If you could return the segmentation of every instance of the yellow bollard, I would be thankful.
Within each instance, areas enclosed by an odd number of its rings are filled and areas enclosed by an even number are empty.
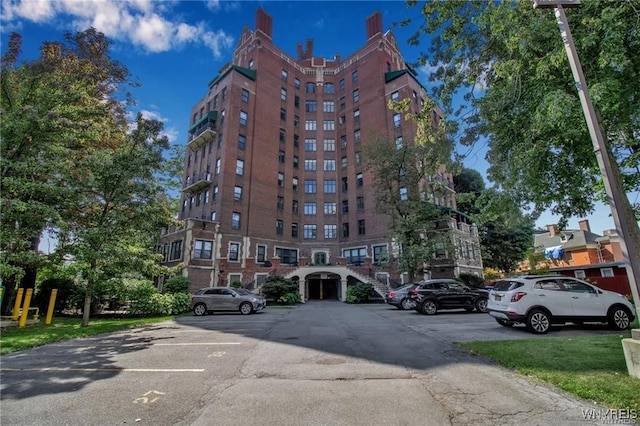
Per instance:
[[[33,290],[32,288],[28,288],[26,292],[26,293],[23,306],[22,311],[19,322],[19,327],[25,327],[28,315],[29,307]]]
[[[45,325],[50,325],[52,321],[52,318],[55,306],[55,302],[57,294],[57,289],[52,289],[49,304],[47,313],[45,321]]]
[[[17,291],[13,310],[11,319],[14,320],[18,319],[18,318],[20,314],[20,306],[22,301],[22,297],[24,292],[24,288],[19,288]]]

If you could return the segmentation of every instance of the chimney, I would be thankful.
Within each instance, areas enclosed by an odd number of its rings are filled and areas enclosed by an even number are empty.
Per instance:
[[[303,44],[299,43],[297,45],[297,59],[303,59],[303,54],[304,56],[302,45]]]
[[[265,12],[262,8],[258,8],[256,15],[256,30],[259,30],[263,33],[270,38],[272,38],[272,17]]]
[[[380,12],[376,12],[370,16],[366,19],[367,39],[369,39],[375,35],[382,32],[382,17]]]
[[[589,222],[587,219],[585,219],[578,222],[579,226],[580,229],[587,232],[591,232]]]
[[[557,232],[557,225],[547,225],[547,226],[550,236],[556,236]]]
[[[306,42],[306,49],[304,58],[307,59],[309,59],[313,57],[313,39],[307,39]]]

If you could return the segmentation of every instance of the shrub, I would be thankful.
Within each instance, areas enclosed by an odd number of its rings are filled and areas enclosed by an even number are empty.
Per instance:
[[[277,301],[282,297],[287,294],[291,293],[296,294],[300,297],[298,283],[293,281],[289,279],[285,279],[282,277],[268,277],[266,281],[261,290],[265,297],[270,298]]]
[[[346,299],[347,303],[362,303],[368,301],[370,297],[375,296],[376,293],[372,285],[365,283],[360,282],[353,285],[349,285],[347,289],[347,297]]]
[[[186,277],[180,276],[175,276],[168,279],[164,284],[162,294],[168,294],[189,293],[190,281]]]
[[[230,287],[237,289],[243,288],[242,287],[242,283],[239,281],[233,281],[230,285]]]
[[[278,303],[282,303],[290,305],[301,302],[301,298],[300,294],[298,292],[294,293],[287,293],[281,296],[277,301]]]
[[[186,293],[177,293],[172,295],[173,297],[173,301],[171,315],[177,315],[186,312],[190,310],[191,299],[191,295]]]
[[[474,288],[484,288],[485,282],[483,278],[477,275],[470,273],[461,273],[457,279],[461,282],[469,287]]]

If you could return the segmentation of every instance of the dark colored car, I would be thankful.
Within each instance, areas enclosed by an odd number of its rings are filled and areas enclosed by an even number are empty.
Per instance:
[[[236,289],[229,287],[208,287],[200,290],[192,296],[191,307],[195,315],[199,316],[218,311],[239,311],[241,314],[246,315],[260,311],[266,307],[266,300],[261,296],[252,293],[245,289]]]
[[[402,310],[411,309],[413,308],[413,303],[408,292],[416,286],[416,284],[408,284],[393,290],[386,294],[385,298],[385,302]]]
[[[489,293],[487,290],[470,288],[459,282],[451,279],[432,279],[419,282],[415,288],[409,291],[410,297],[414,304],[414,309],[422,314],[431,315],[436,314],[439,310],[456,309],[464,308],[469,312],[475,311],[486,313]]]

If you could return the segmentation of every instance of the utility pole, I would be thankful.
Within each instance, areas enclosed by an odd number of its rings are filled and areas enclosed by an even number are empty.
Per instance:
[[[576,7],[580,5],[580,0],[533,0],[534,8],[553,8],[557,21],[574,78],[601,173],[608,201],[611,207],[614,223],[619,232],[620,247],[625,265],[632,295],[635,304],[636,318],[640,317],[640,255],[640,230],[638,226],[632,209],[623,187],[618,166],[612,162],[605,139],[602,134],[593,105],[589,96],[588,88],[563,7]],[[632,371],[631,349],[627,350],[627,346],[623,343],[628,370],[630,374],[640,378],[640,365],[634,366]],[[633,334],[635,342],[633,351],[639,351],[636,355],[640,354],[640,330],[634,330]]]

